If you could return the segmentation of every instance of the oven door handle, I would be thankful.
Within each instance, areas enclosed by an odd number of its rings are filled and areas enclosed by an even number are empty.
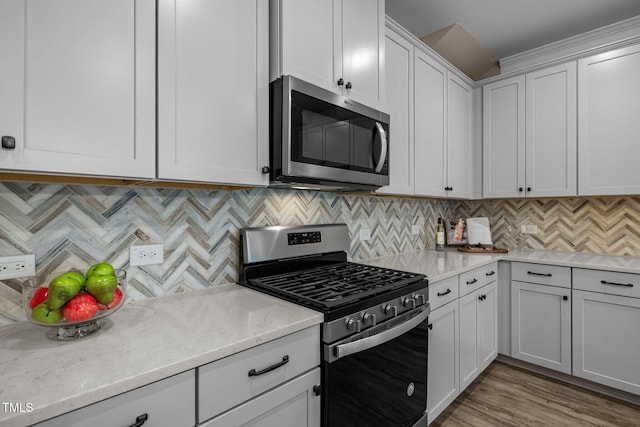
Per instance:
[[[411,319],[392,328],[375,335],[363,339],[348,343],[335,346],[335,356],[332,361],[364,351],[377,346],[394,339],[406,333],[427,319],[430,313],[430,308],[427,306],[419,309],[420,313]]]

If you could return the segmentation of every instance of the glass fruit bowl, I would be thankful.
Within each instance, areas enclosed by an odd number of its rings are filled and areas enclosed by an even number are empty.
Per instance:
[[[81,273],[74,271],[56,272],[48,275],[43,279],[34,278],[24,282],[22,291],[23,305],[27,319],[37,325],[58,328],[58,339],[72,339],[87,336],[97,331],[100,327],[98,320],[107,317],[121,308],[126,298],[126,270],[114,269],[113,275],[97,275],[89,280]],[[80,281],[79,277],[85,278],[85,282],[79,286]]]

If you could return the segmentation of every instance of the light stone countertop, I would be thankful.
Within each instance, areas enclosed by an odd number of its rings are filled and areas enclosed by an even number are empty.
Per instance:
[[[93,335],[74,341],[58,341],[55,337],[58,329],[39,326],[26,322],[0,327],[0,402],[32,404],[33,412],[9,413],[0,405],[0,427],[20,427],[47,419],[194,368],[255,346],[321,323],[324,317],[321,313],[233,284],[227,284],[192,292],[132,302],[125,305],[118,312],[100,321],[102,328]]]
[[[430,283],[434,283],[496,261],[524,262],[580,268],[632,273],[640,273],[640,257],[630,257],[599,255],[553,251],[511,251],[505,254],[471,254],[459,252],[452,248],[448,248],[444,251],[426,250],[393,255],[369,259],[359,262],[370,265],[418,273],[426,275]]]

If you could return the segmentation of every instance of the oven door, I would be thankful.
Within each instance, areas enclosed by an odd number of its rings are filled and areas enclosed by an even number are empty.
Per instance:
[[[324,345],[323,370],[323,426],[328,427],[346,426],[397,427],[413,426],[421,420],[426,425],[425,415],[427,398],[427,321],[430,310],[427,304],[359,334],[337,343]]]

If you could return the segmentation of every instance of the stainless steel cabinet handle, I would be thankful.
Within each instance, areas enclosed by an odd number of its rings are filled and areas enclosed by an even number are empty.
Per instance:
[[[550,273],[540,273],[528,271],[527,274],[530,275],[546,277],[552,277],[552,274]]]
[[[290,356],[287,355],[283,356],[282,361],[277,363],[262,370],[258,371],[255,370],[257,369],[251,369],[248,373],[248,377],[254,376],[258,376],[267,373],[276,369],[284,365],[289,362],[289,357]]]
[[[392,328],[372,336],[348,343],[335,346],[335,357],[332,361],[367,350],[399,337],[412,329],[427,319],[431,309],[427,306],[423,306],[418,309],[420,313],[411,319]]]
[[[617,286],[628,287],[634,287],[634,284],[630,283],[625,284],[623,283],[610,282],[603,280],[601,280],[601,284]]]

